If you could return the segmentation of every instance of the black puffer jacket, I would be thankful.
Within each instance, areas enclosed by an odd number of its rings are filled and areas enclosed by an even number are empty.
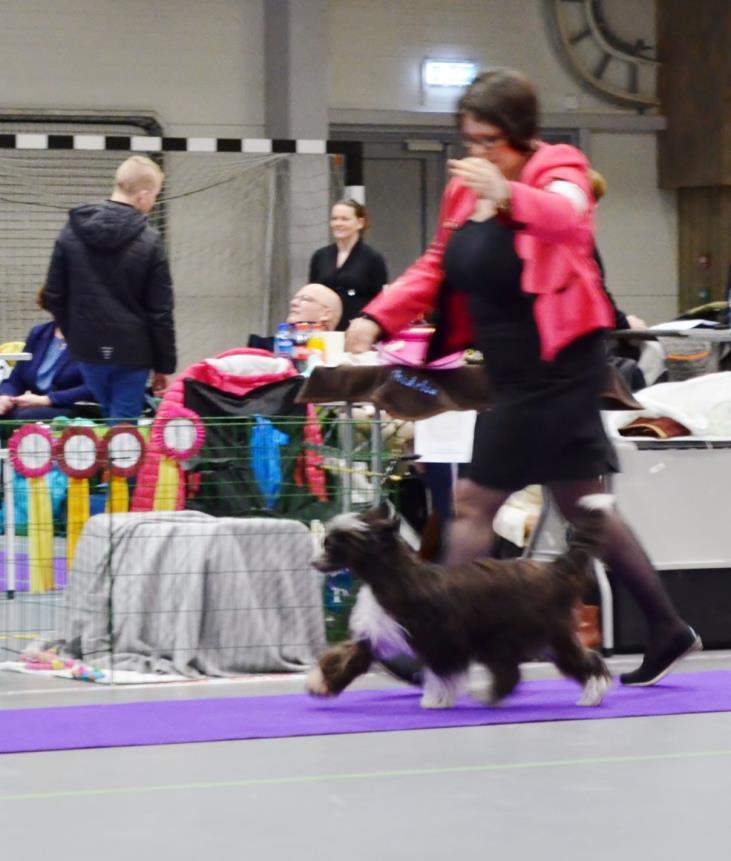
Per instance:
[[[160,235],[148,225],[146,217],[129,205],[108,200],[101,203],[85,205],[71,210],[69,220],[57,238],[51,259],[45,291],[46,303],[66,337],[72,356],[79,361],[137,368],[149,368],[159,373],[172,374],[176,365],[172,283]]]

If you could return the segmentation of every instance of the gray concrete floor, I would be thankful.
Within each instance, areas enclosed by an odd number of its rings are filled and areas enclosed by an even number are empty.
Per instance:
[[[282,859],[302,861],[340,859],[444,859],[455,855],[550,861],[665,859],[729,859],[731,828],[726,807],[731,788],[731,714],[718,714],[550,723],[0,756],[0,841],[2,857],[28,861],[49,857],[63,861],[151,859],[161,856],[178,859]],[[0,709],[138,700],[284,693],[301,690],[301,678],[116,688],[1,673]],[[683,671],[731,668],[731,653],[711,652],[688,659]],[[622,656],[609,660],[615,674],[635,665],[637,658]],[[551,666],[527,665],[526,678],[554,676]],[[360,683],[381,688],[396,683],[375,672]]]

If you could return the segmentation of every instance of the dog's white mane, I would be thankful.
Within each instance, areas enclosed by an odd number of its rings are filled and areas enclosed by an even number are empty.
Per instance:
[[[336,515],[327,522],[326,527],[326,532],[331,533],[336,531],[357,532],[363,532],[368,531],[368,524],[361,519],[356,513],[350,512]]]
[[[361,585],[349,622],[350,632],[354,639],[366,639],[371,642],[374,653],[383,658],[394,657],[398,655],[414,655],[407,640],[406,630],[392,617],[384,611],[368,585]]]

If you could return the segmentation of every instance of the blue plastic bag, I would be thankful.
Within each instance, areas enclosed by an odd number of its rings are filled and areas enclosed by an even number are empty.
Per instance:
[[[255,415],[255,424],[251,432],[251,440],[250,444],[253,473],[268,509],[272,509],[278,500],[281,491],[282,479],[281,447],[289,443],[290,437],[276,428],[271,421],[259,415]]]

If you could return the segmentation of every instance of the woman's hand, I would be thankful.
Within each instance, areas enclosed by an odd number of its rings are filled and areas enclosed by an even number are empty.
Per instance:
[[[0,395],[0,416],[4,415],[12,409],[14,405],[12,396],[7,395]]]
[[[345,334],[345,352],[358,353],[366,352],[371,349],[376,341],[381,337],[382,331],[379,325],[373,320],[363,317],[356,318],[351,321]]]
[[[29,391],[25,393],[12,398],[13,405],[20,408],[47,407],[51,405],[50,398],[46,395],[38,395]]]
[[[447,161],[450,175],[457,178],[465,185],[475,191],[478,197],[502,204],[509,202],[510,196],[510,185],[499,169],[489,161],[483,158],[473,157],[468,157],[463,159]]]
[[[644,320],[634,315],[630,314],[626,316],[628,325],[631,330],[643,330],[649,328]]]
[[[163,398],[168,389],[170,382],[168,375],[157,372],[153,374],[151,385],[154,397]]]

